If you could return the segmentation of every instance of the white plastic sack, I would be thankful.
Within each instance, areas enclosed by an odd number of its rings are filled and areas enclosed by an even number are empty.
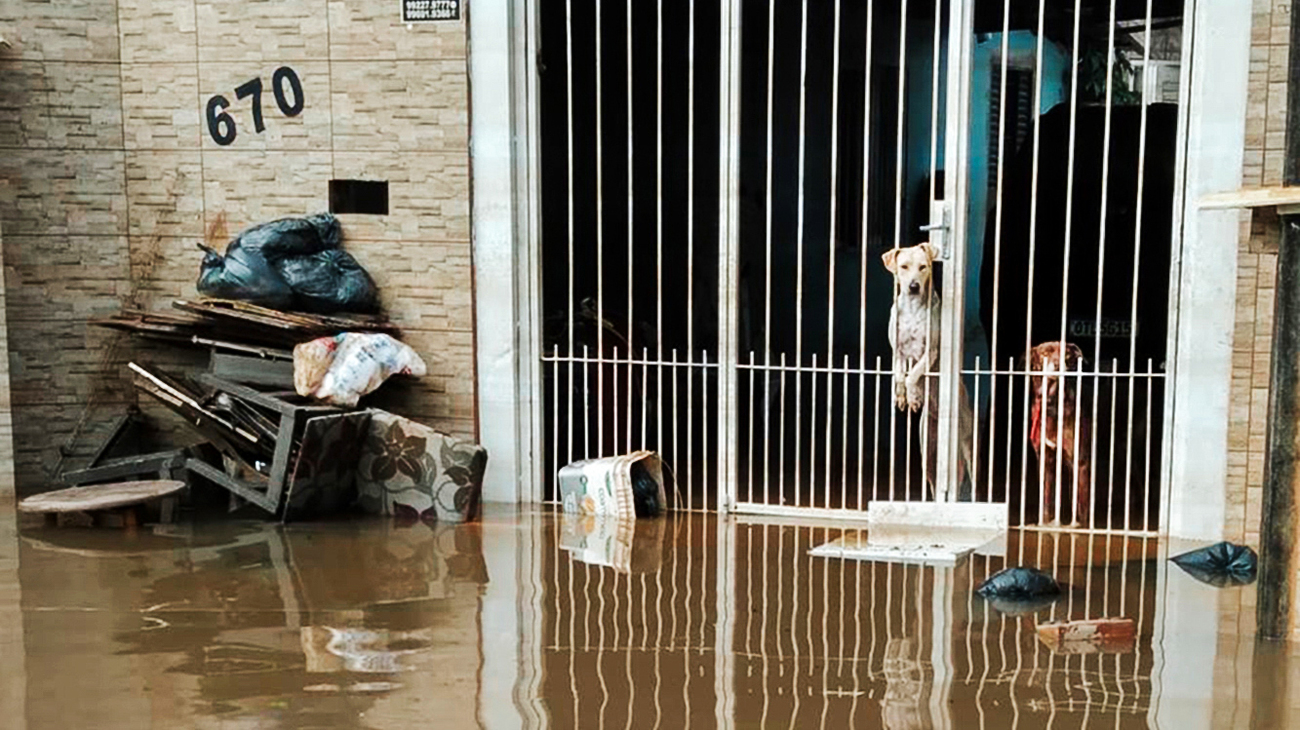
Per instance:
[[[422,376],[427,373],[427,366],[413,349],[385,334],[359,333],[344,333],[333,337],[322,338],[297,345],[294,350],[294,380],[297,393],[303,396],[313,396],[330,404],[349,407],[357,405],[359,398],[375,390],[392,375],[403,374]]]

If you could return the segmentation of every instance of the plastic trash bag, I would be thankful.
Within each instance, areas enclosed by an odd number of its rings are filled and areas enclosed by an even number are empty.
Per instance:
[[[1014,567],[1005,569],[995,574],[982,583],[977,589],[977,593],[986,597],[1019,598],[1033,598],[1060,595],[1061,587],[1053,577],[1034,568]]]
[[[361,333],[344,333],[333,337],[316,339],[296,346],[294,350],[294,379],[296,392],[303,396],[313,396],[330,404],[350,407],[355,406],[361,397],[375,390],[392,375],[403,374],[422,376],[427,374],[427,366],[413,349],[385,334]]]
[[[293,305],[294,292],[278,271],[268,263],[261,254],[244,248],[237,241],[231,243],[224,257],[206,246],[200,245],[205,254],[200,270],[198,289],[204,296],[243,301],[274,309],[286,309]]]
[[[284,258],[277,269],[296,297],[296,307],[302,311],[320,313],[342,311],[362,313],[373,313],[379,309],[378,291],[373,279],[347,252],[335,248],[307,255]]]
[[[1217,587],[1238,586],[1253,583],[1256,577],[1258,559],[1254,550],[1247,546],[1238,545],[1226,541],[1172,557],[1173,562],[1198,581]]]
[[[274,265],[286,257],[305,256],[340,247],[342,240],[341,225],[331,213],[321,213],[299,218],[284,218],[257,225],[240,233],[234,242],[249,250],[258,252]]]
[[[206,246],[197,290],[204,296],[245,301],[279,310],[296,310],[324,314],[339,312],[374,313],[380,308],[376,283],[353,257],[339,248],[342,238],[341,225],[332,214],[323,213],[301,218],[285,218],[258,225],[244,231],[228,245],[224,257]]]

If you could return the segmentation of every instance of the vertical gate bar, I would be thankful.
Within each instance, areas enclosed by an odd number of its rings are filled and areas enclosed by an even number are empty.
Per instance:
[[[775,0],[768,0],[766,129],[765,237],[764,294],[764,368],[763,372],[764,388],[763,424],[764,428],[763,465],[763,500],[771,499],[770,489],[771,397],[771,314],[773,194],[773,100]],[[777,503],[784,504],[783,480]]]
[[[802,500],[801,488],[802,484],[801,458],[802,436],[802,372],[803,314],[804,222],[806,210],[806,143],[807,42],[808,28],[808,0],[802,0],[799,86],[798,195],[796,242],[796,294],[795,313],[796,321],[794,354],[795,362],[795,431],[794,448],[795,506],[801,506]]]
[[[1109,9],[1107,53],[1107,66],[1102,154],[1102,163],[1097,276],[1097,297],[1095,309],[1093,360],[1093,381],[1091,411],[1092,430],[1089,435],[1089,464],[1095,470],[1097,449],[1098,404],[1101,381],[1097,374],[1101,367],[1102,305],[1107,237],[1106,222],[1109,199],[1110,152],[1113,126],[1113,75],[1115,50],[1116,0],[1110,0]],[[1087,529],[1095,529],[1095,511],[1089,504]],[[1080,467],[1075,465],[1075,486],[1077,491]],[[1095,503],[1095,494],[1090,492],[1089,499]],[[1089,482],[1096,482],[1090,471]]]
[[[747,464],[747,497],[746,501],[751,503],[755,502],[754,491],[754,472],[757,467],[754,450],[755,403],[754,398],[756,376],[757,372],[754,368],[755,362],[755,352],[751,349],[749,353],[749,368],[747,372],[747,379],[749,387],[748,405],[749,416],[747,434],[748,444],[745,457]],[[764,463],[764,472],[767,467]]]
[[[597,440],[596,457],[605,457],[604,446],[604,327],[606,320],[604,316],[603,247],[604,234],[603,219],[604,196],[603,173],[602,75],[601,70],[602,48],[602,3],[597,2],[595,6],[595,172],[596,198],[596,273],[597,299],[596,303],[597,361],[596,366]]]
[[[551,475],[557,475],[561,467],[559,447],[559,420],[560,408],[559,397],[560,363],[558,358],[559,344],[553,346],[554,360],[551,364],[552,380],[552,437],[551,442],[553,457]],[[559,502],[558,480],[550,477],[555,484],[555,500]],[[570,428],[567,438],[571,451],[572,437],[572,429]],[[572,384],[570,380],[567,390],[570,394],[569,399],[571,403]],[[570,362],[570,371],[572,366]]]
[[[584,344],[583,349],[582,367],[583,383],[583,422],[584,432],[583,459],[591,458],[590,449],[591,444],[590,433],[590,395],[589,391],[590,381],[588,369],[589,365],[589,346]]]
[[[633,69],[632,0],[626,0],[626,28],[627,50],[626,54],[627,96],[627,191],[628,195],[627,206],[627,318],[626,339],[628,360],[627,387],[628,404],[627,411],[626,438],[624,454],[632,450],[634,388],[633,381],[634,368],[631,362],[635,359],[634,338],[634,237],[634,139],[633,121],[634,117],[633,88],[634,84]]]
[[[1065,342],[1067,330],[1069,281],[1069,264],[1072,245],[1073,197],[1075,182],[1075,163],[1077,148],[1078,73],[1080,54],[1081,0],[1075,0],[1073,29],[1068,151],[1067,156],[1067,175],[1063,247],[1063,264],[1061,292],[1061,310],[1058,342]],[[1055,461],[1055,520],[1060,521],[1062,473],[1064,459],[1059,454]],[[1056,433],[1056,443],[1061,444],[1064,424],[1059,415],[1064,413],[1065,387],[1058,387],[1057,392],[1058,399]],[[1063,355],[1058,367],[1063,370],[1064,360]],[[1062,386],[1067,381],[1060,379]],[[1077,485],[1077,468],[1075,474]]]
[[[1010,50],[1009,40],[1010,30],[1010,0],[1004,0],[1001,46],[997,135],[997,156],[995,188],[994,217],[992,302],[992,326],[990,334],[990,358],[991,368],[989,392],[989,433],[993,434],[996,428],[997,378],[996,373],[999,353],[1000,291],[1004,204],[1004,175],[1006,150],[1007,84]],[[991,436],[988,440],[987,485],[990,502],[992,499],[994,477],[993,470],[995,441]],[[975,431],[979,430],[979,418],[974,419]],[[1032,117],[1036,120],[1038,116],[1036,108]],[[974,403],[980,402],[977,396]]]
[[[1135,213],[1132,293],[1130,311],[1130,341],[1128,371],[1128,384],[1126,454],[1124,482],[1127,498],[1124,516],[1125,529],[1132,529],[1131,511],[1134,486],[1132,481],[1134,421],[1134,409],[1137,365],[1136,350],[1139,278],[1142,242],[1143,206],[1148,120],[1147,75],[1150,71],[1150,48],[1152,44],[1150,30],[1153,14],[1153,0],[1147,0],[1144,20],[1147,36],[1143,51],[1143,80],[1141,90]],[[1143,430],[1149,432],[1151,427],[1151,411],[1145,412],[1145,425]],[[1149,474],[1151,464],[1144,462],[1143,466]],[[1144,523],[1141,529],[1146,530],[1149,526]]]
[[[1011,498],[1011,481],[1010,476],[1013,459],[1013,420],[1012,415],[1015,396],[1014,377],[1015,367],[1015,356],[1008,356],[1007,360],[1006,409],[1006,424],[1005,465],[1006,474],[1002,482],[1004,499],[1009,505]],[[993,483],[990,479],[990,489],[988,501],[993,503]],[[1024,507],[1023,492],[1021,498],[1021,510],[1023,515]],[[1021,452],[1027,451],[1022,444]],[[1022,517],[1020,524],[1024,522]]]
[[[671,360],[669,368],[672,379],[672,461],[681,468],[678,432],[680,419],[676,416],[679,412],[679,372],[677,353],[677,348],[671,348]],[[675,497],[675,504],[681,509],[682,494],[680,476],[681,472],[676,467],[674,471]],[[693,506],[688,495],[685,510],[690,510]],[[687,488],[689,496],[690,487],[688,474],[687,479]]]
[[[1033,345],[1032,332],[1034,301],[1035,263],[1037,238],[1036,233],[1038,206],[1039,172],[1041,141],[1039,120],[1042,98],[1045,0],[1039,0],[1035,50],[1035,79],[1033,105],[1033,114],[1035,121],[1032,131],[1031,176],[1028,233],[1028,270],[1026,319],[1024,349],[1026,354]],[[1027,494],[1028,448],[1021,450],[1020,479],[1020,525],[1027,524]],[[1030,393],[1032,386],[1032,377],[1025,373],[1022,406],[1022,431],[1027,441],[1030,431]],[[1039,486],[1043,475],[1041,453],[1038,457]],[[1040,499],[1037,523],[1042,521],[1042,512],[1044,505]]]
[[[649,377],[649,357],[648,348],[643,345],[641,369],[642,378],[641,387],[641,426],[640,431],[641,437],[640,448],[645,451],[648,447],[648,432],[647,413],[649,409],[648,383]],[[656,443],[656,449],[661,448]]]
[[[722,57],[726,61],[720,65],[720,139],[726,154],[720,155],[719,185],[723,186],[724,200],[719,223],[719,287],[718,400],[720,407],[715,435],[718,445],[718,512],[729,512],[737,501],[739,445],[737,432],[739,416],[737,404],[738,387],[739,337],[738,326],[739,292],[740,139],[741,7],[738,0],[726,0],[720,11]],[[749,500],[753,502],[753,353],[751,348],[749,379],[750,448],[745,458],[749,460]]]
[[[880,426],[881,400],[882,360],[878,355],[875,362],[873,418],[872,423],[873,444],[872,483],[871,499],[878,499],[878,489],[880,458],[880,443],[879,436]],[[860,485],[859,487],[859,504],[866,507],[862,502]],[[892,403],[887,402],[886,407],[892,409]],[[858,482],[861,485],[861,477]]]
[[[1144,493],[1142,505],[1143,522],[1142,520],[1143,530],[1150,529],[1150,521],[1149,510],[1151,491],[1151,475],[1150,462],[1152,449],[1151,444],[1151,430],[1148,426],[1145,430],[1144,487]],[[1145,408],[1147,413],[1151,413],[1152,403],[1152,386],[1154,378],[1153,364],[1152,359],[1148,358],[1146,378],[1146,399]],[[1167,503],[1167,490],[1163,496],[1162,503]],[[1163,399],[1167,389],[1162,386],[1161,394]]]
[[[843,356],[843,368],[841,430],[841,463],[840,486],[842,506],[848,508],[848,487],[847,474],[848,452],[848,430],[849,410],[848,406],[849,396],[849,356],[846,351]],[[859,498],[856,504],[856,509],[863,509],[860,497],[860,486],[859,489]]]
[[[946,121],[948,132],[945,136],[945,164],[947,169],[963,172],[945,176],[945,201],[951,201],[951,223],[947,238],[953,242],[950,260],[946,263],[942,300],[942,332],[948,334],[940,350],[939,432],[943,435],[938,452],[937,475],[946,500],[956,496],[950,489],[955,486],[960,447],[957,424],[958,406],[962,392],[961,373],[964,332],[965,271],[968,212],[969,179],[965,172],[969,167],[970,78],[973,59],[974,2],[959,1],[951,3],[950,16],[947,91],[948,104]]]
[[[817,443],[817,430],[815,426],[816,417],[819,374],[818,369],[818,354],[815,350],[811,355],[811,368],[808,372],[811,381],[810,386],[809,435],[809,507],[816,507],[816,471],[818,450]]]
[[[828,286],[827,347],[826,351],[827,379],[826,393],[827,405],[825,457],[825,506],[830,508],[832,445],[834,376],[833,372],[834,356],[835,281],[837,250],[837,205],[839,200],[838,181],[838,131],[841,24],[841,0],[835,0],[834,9],[832,48],[830,182],[828,254]]]
[[[862,190],[860,225],[860,240],[859,355],[858,365],[859,369],[858,458],[858,509],[866,509],[862,497],[862,486],[864,474],[864,417],[862,405],[864,400],[865,386],[866,352],[866,303],[869,239],[869,176],[871,136],[871,96],[874,7],[874,0],[867,0],[864,61],[864,81],[863,90],[864,102],[863,123]],[[880,357],[876,359],[876,397],[873,411],[872,428],[875,455],[873,463],[873,499],[875,494],[876,472],[878,468],[879,444],[878,416],[879,412],[879,381]]]
[[[969,466],[972,486],[971,501],[977,501],[976,496],[978,483],[976,475],[979,471],[980,459],[980,440],[979,436],[982,429],[975,427],[972,431],[972,462]],[[981,357],[976,355],[974,361],[974,369],[975,373],[972,397],[972,424],[976,426],[980,423],[981,367]],[[990,445],[990,454],[989,463],[992,463],[992,448]],[[991,373],[996,367],[990,367]],[[993,403],[991,394],[989,403]],[[992,425],[992,419],[990,413],[990,425]],[[989,442],[993,441],[990,435]]]
[[[939,121],[941,45],[942,39],[942,7],[944,0],[935,0],[934,5],[931,69],[930,130],[929,168],[928,173],[929,179],[927,205],[932,207],[937,191]],[[939,433],[932,433],[933,429],[929,427],[930,415],[929,410],[932,406],[932,396],[938,394],[938,385],[934,383],[927,365],[927,374],[925,378],[925,405],[924,416],[926,427],[923,431],[922,456],[923,460],[923,473],[930,474],[930,463],[931,439],[943,439]],[[927,319],[927,332],[926,353],[930,352],[932,338],[936,335],[930,331],[932,320]]]
[[[1118,410],[1118,391],[1121,381],[1119,374],[1118,358],[1112,358],[1111,369],[1112,376],[1108,381],[1111,385],[1111,398],[1109,444],[1109,452],[1107,462],[1107,484],[1108,496],[1107,500],[1106,525],[1108,529],[1114,529],[1114,521],[1113,517],[1115,486],[1116,438]],[[1126,502],[1130,501],[1132,495],[1125,485],[1121,495]],[[1126,522],[1120,529],[1129,530]]]
[[[620,363],[618,346],[614,346],[612,351],[611,370],[611,401],[613,436],[611,445],[616,453],[618,449],[618,428],[620,411],[619,397],[620,393],[619,380]],[[601,367],[605,366],[602,361]]]
[[[662,453],[665,449],[663,422],[664,345],[663,316],[663,163],[664,156],[663,137],[663,0],[658,0],[657,9],[656,44],[656,264],[656,425],[655,448]],[[674,489],[678,484],[678,478],[674,475]]]
[[[893,249],[902,247],[902,210],[904,185],[905,117],[906,101],[905,88],[908,0],[901,0],[899,28],[899,49],[896,105],[895,184]],[[890,499],[895,499],[894,492],[896,483],[895,470],[897,447],[896,434],[897,410],[891,408],[890,445]],[[911,418],[905,413],[904,417],[905,447],[905,484],[904,500],[910,495]],[[894,342],[901,342],[896,320],[892,325],[894,329]],[[898,283],[895,277],[893,301],[898,300]],[[894,377],[899,378],[902,373],[895,372]],[[896,392],[899,384],[894,382],[893,386]]]
[[[576,322],[574,309],[575,291],[575,281],[574,270],[575,248],[574,140],[573,136],[574,120],[573,46],[572,0],[566,0],[566,69],[567,123],[566,127],[567,141],[567,168],[568,256],[567,261],[568,273],[567,321],[566,319],[568,370],[568,390],[566,397],[568,408],[568,463],[574,461],[574,404],[575,396],[573,387],[574,375],[574,331]]]
[[[778,388],[780,405],[779,421],[778,428],[779,432],[778,443],[778,476],[779,492],[781,496],[781,504],[785,504],[785,462],[786,450],[785,446],[786,424],[786,383],[786,351],[781,351],[779,361],[779,384]]]
[[[688,500],[692,510],[696,508],[693,471],[695,403],[694,396],[694,305],[695,182],[695,148],[695,18],[696,8],[694,0],[690,0],[687,7],[688,19],[687,140],[687,334],[686,357],[687,394],[686,451],[685,467],[687,472]]]

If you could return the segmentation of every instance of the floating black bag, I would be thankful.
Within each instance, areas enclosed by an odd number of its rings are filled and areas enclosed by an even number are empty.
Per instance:
[[[285,309],[291,306],[294,298],[292,289],[282,277],[266,260],[261,254],[244,248],[237,241],[231,243],[224,257],[211,248],[199,245],[206,253],[202,263],[197,288],[200,293],[208,297],[245,301],[273,309]]]
[[[1238,545],[1225,541],[1207,547],[1185,553],[1170,559],[1194,578],[1204,583],[1218,587],[1245,585],[1255,582],[1257,566],[1257,555],[1250,547]]]
[[[1015,567],[1006,569],[995,574],[981,584],[975,592],[986,598],[997,598],[1015,600],[1035,599],[1060,596],[1062,587],[1049,575],[1033,568]]]
[[[279,262],[279,272],[294,293],[296,307],[302,311],[326,314],[336,312],[374,313],[379,307],[377,287],[368,273],[345,251],[333,249],[309,255],[286,258]]]

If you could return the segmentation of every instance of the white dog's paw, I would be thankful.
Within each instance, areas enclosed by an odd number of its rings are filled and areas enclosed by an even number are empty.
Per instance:
[[[906,394],[907,403],[912,412],[919,412],[922,406],[922,395],[919,387],[908,387]]]
[[[901,411],[907,409],[909,402],[908,389],[904,383],[900,381],[895,383],[895,401],[897,408]]]

